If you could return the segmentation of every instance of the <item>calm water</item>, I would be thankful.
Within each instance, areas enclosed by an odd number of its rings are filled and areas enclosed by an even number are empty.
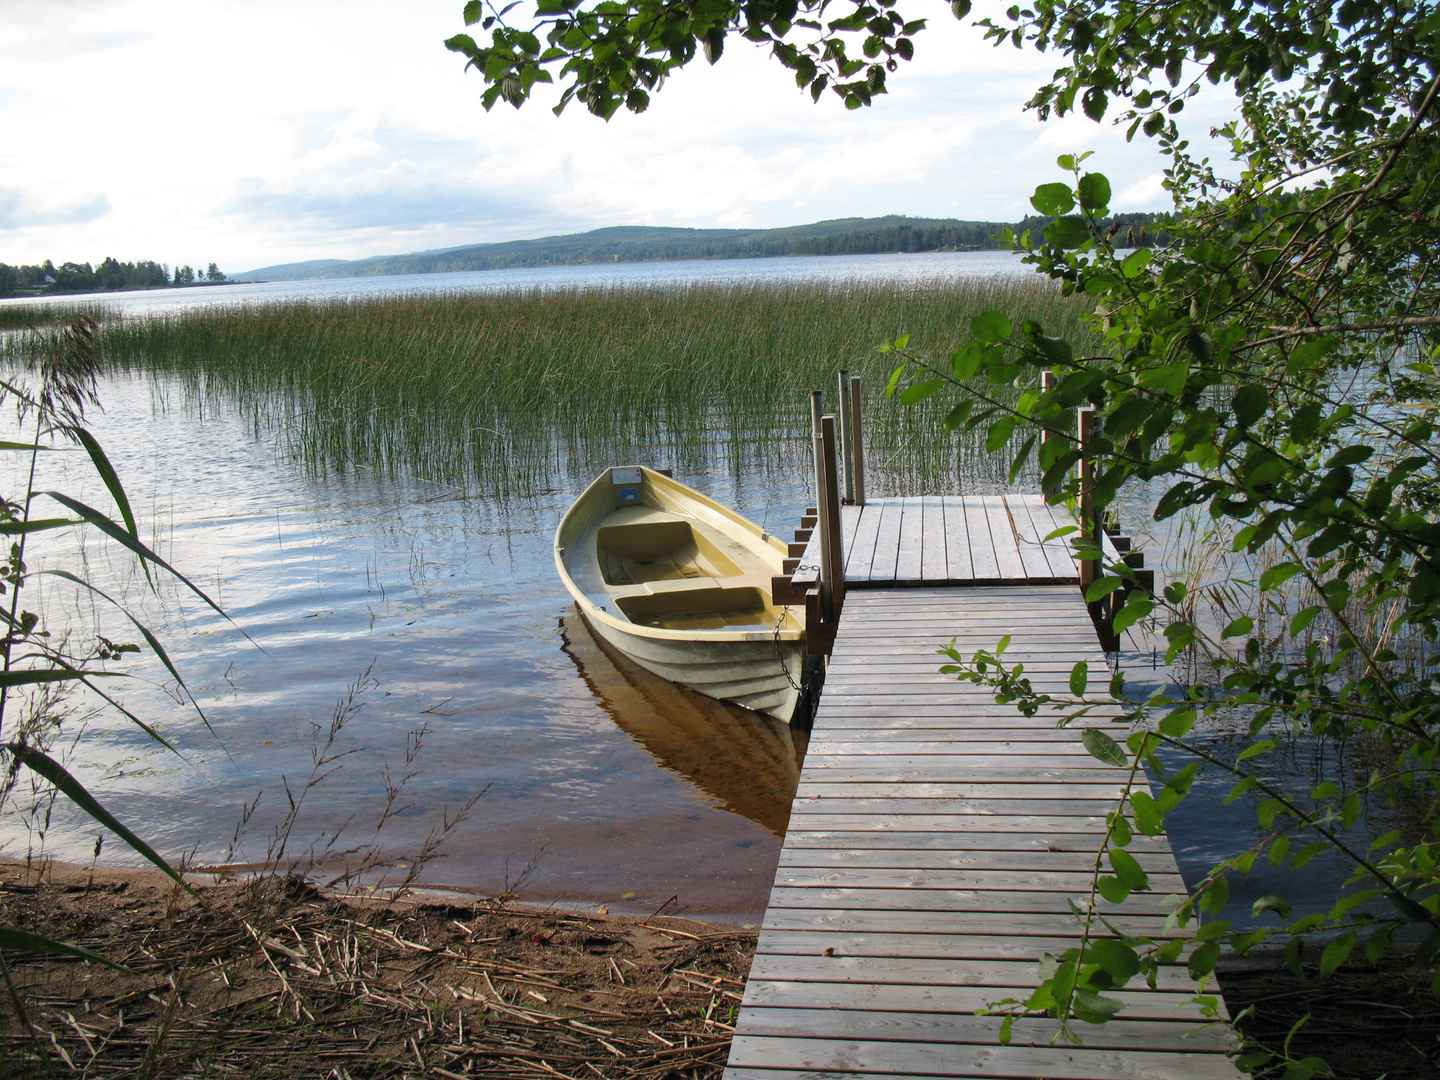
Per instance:
[[[121,589],[165,639],[214,729],[139,679],[125,689],[125,701],[184,750],[187,764],[121,720],[95,716],[74,749],[76,771],[100,798],[169,856],[201,863],[263,861],[286,805],[285,787],[304,800],[290,851],[322,849],[350,821],[332,852],[374,842],[395,858],[419,850],[442,811],[487,790],[421,881],[496,893],[532,865],[522,897],[648,913],[671,900],[671,910],[738,922],[758,921],[769,888],[801,748],[786,727],[678,690],[606,655],[580,631],[560,629],[569,601],[553,570],[552,533],[561,513],[593,475],[567,472],[552,487],[502,502],[421,481],[396,481],[366,470],[316,478],[278,454],[273,440],[232,418],[170,400],[139,380],[110,382],[93,425],[129,488],[153,546],[222,604],[253,642],[172,588],[150,598],[128,563],[91,540],[83,553],[91,577]],[[697,470],[692,447],[684,480],[775,529],[794,524],[806,499],[802,474],[738,476],[720,449]],[[306,792],[319,725],[328,726],[337,701],[367,669],[373,681],[336,743],[328,777]],[[61,805],[45,845],[52,857],[88,862],[97,830]],[[53,456],[45,482],[102,505],[106,496],[78,458]],[[78,604],[86,616],[94,606],[53,580],[46,615],[57,627]],[[373,828],[386,800],[386,768],[393,779],[414,773],[378,838]],[[235,852],[229,845],[247,802],[264,792]],[[412,766],[404,766],[408,735],[423,725],[428,731]],[[19,854],[28,840],[11,819],[6,849]],[[119,640],[128,629],[111,618],[103,624]],[[663,446],[648,464],[671,465]],[[114,843],[103,857],[128,862]],[[161,681],[154,664],[135,674]]]
[[[608,654],[566,616],[568,599],[552,567],[551,536],[562,512],[605,462],[558,461],[545,487],[503,498],[359,469],[318,477],[284,456],[278,434],[144,380],[111,380],[93,426],[119,467],[154,546],[219,601],[251,640],[172,587],[150,596],[132,566],[97,543],[50,557],[82,558],[92,578],[122,592],[166,641],[208,717],[210,728],[170,697],[159,665],[138,666],[124,699],[185,751],[182,762],[112,715],[72,717],[74,768],[94,792],[168,856],[202,864],[263,862],[275,852],[290,793],[301,807],[287,848],[324,871],[354,864],[368,847],[399,863],[422,848],[442,814],[485,792],[419,881],[492,894],[512,886],[527,900],[646,914],[659,908],[737,924],[758,922],[767,898],[803,744],[786,727],[681,691]],[[110,296],[103,302],[135,315],[207,304],[530,286],[830,277],[926,279],[1027,271],[1007,253],[979,253],[645,264],[248,285]],[[792,468],[762,469],[730,459],[723,431],[702,445],[656,446],[645,464],[677,467],[677,477],[783,535],[808,500],[804,445],[797,440]],[[1253,813],[1243,804],[1221,807],[1228,780],[1207,778],[1172,820],[1171,838],[1187,876],[1197,880],[1214,861],[1253,843]],[[43,839],[48,855],[89,862],[97,829],[62,803]],[[53,579],[46,600],[49,625],[96,616],[111,637],[135,636],[124,624]],[[55,454],[47,482],[102,506],[107,498],[82,462]],[[1167,679],[1147,643],[1134,640],[1123,661],[1136,684]],[[1294,885],[1257,875],[1232,889],[1231,917],[1243,923],[1254,896]],[[1299,748],[1290,764],[1297,792],[1325,770],[1312,749]],[[338,702],[361,682],[324,765],[314,765]],[[1150,493],[1134,492],[1121,513],[1135,532],[1147,516]],[[10,855],[38,840],[9,819],[3,839]],[[1317,859],[1305,885],[1333,889],[1338,869]],[[1150,536],[1151,564],[1164,568],[1174,536]],[[378,832],[390,785],[409,777]],[[111,840],[101,861],[130,862]],[[793,428],[804,430],[806,402],[798,402]]]
[[[122,314],[138,316],[210,306],[307,300],[313,301],[442,292],[481,292],[520,288],[562,288],[637,284],[682,285],[699,283],[876,280],[920,283],[969,277],[991,277],[1001,274],[1028,275],[1034,272],[1011,251],[982,251],[726,260],[704,260],[532,268],[418,275],[405,275],[264,283],[248,283],[124,293],[0,300],[0,304],[50,304],[101,303]]]

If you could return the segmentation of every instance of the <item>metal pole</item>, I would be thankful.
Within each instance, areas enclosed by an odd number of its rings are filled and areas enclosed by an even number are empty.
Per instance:
[[[831,621],[837,621],[845,598],[843,537],[841,529],[840,486],[836,453],[836,417],[828,414],[822,417],[822,448],[826,470],[826,487],[825,496],[829,510],[828,516],[829,534],[823,549],[829,573],[831,601]]]
[[[839,404],[837,430],[838,453],[843,475],[843,503],[854,503],[853,470],[851,456],[850,405],[848,389],[849,378],[847,369],[840,369],[838,373],[838,396]]]
[[[852,376],[849,381],[851,430],[850,445],[853,466],[854,488],[854,504],[858,506],[865,504],[864,470],[864,456],[862,430],[861,381],[859,376]]]
[[[828,548],[833,531],[830,521],[830,503],[827,497],[827,473],[822,421],[823,411],[823,391],[811,391],[812,435],[816,489],[816,503],[819,519],[817,523],[820,539],[820,553],[818,575],[821,598],[821,619],[828,621],[833,618],[831,563]]]

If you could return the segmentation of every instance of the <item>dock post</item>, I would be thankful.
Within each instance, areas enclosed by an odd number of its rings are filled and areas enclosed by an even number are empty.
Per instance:
[[[1098,550],[1103,553],[1106,533],[1101,518],[1094,505],[1093,492],[1095,473],[1093,459],[1084,451],[1101,432],[1101,423],[1092,407],[1083,407],[1077,410],[1077,434],[1081,447],[1079,520],[1083,536],[1089,539]],[[1103,649],[1108,652],[1118,651],[1119,644],[1113,629],[1113,608],[1109,597],[1087,604]],[[1101,576],[1104,558],[1081,561],[1079,568],[1080,587],[1083,593]]]
[[[823,454],[827,473],[824,494],[828,507],[829,532],[822,546],[822,556],[825,561],[829,583],[831,618],[832,623],[838,622],[845,596],[843,535],[841,526],[840,489],[836,450],[836,416],[827,414],[821,420]]]
[[[831,571],[827,547],[833,532],[833,527],[830,521],[830,501],[828,497],[827,476],[833,469],[827,470],[825,462],[825,446],[823,436],[823,391],[811,391],[812,433],[818,519],[816,525],[820,533],[820,554],[818,572],[818,582],[820,593],[819,614],[821,619],[827,621],[833,618],[833,591],[830,576]],[[807,636],[812,629],[807,626]]]
[[[849,377],[847,369],[840,369],[838,373],[838,385],[837,438],[838,456],[841,463],[841,475],[843,479],[843,490],[842,501],[847,504],[854,503],[854,491],[851,438],[849,387]]]
[[[1091,540],[1096,546],[1100,545],[1100,530],[1096,517],[1092,492],[1094,481],[1094,465],[1085,448],[1093,441],[1096,426],[1094,409],[1088,406],[1077,409],[1077,436],[1081,452],[1079,464],[1079,496],[1078,517],[1082,537]],[[1099,577],[1099,560],[1087,559],[1079,563],[1079,581],[1083,592]]]
[[[1058,385],[1058,381],[1052,370],[1045,369],[1041,374],[1041,391],[1046,392],[1052,390]],[[1059,432],[1046,428],[1041,431],[1040,440],[1041,446],[1059,436]],[[1042,492],[1048,502],[1059,488],[1053,486],[1042,488]]]
[[[864,471],[864,456],[862,431],[861,390],[861,380],[859,376],[852,376],[849,381],[850,411],[851,431],[850,436],[850,447],[854,481],[853,501],[855,506],[863,506],[865,502]]]

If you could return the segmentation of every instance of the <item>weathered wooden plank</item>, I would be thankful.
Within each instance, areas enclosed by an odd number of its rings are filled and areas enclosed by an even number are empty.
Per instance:
[[[870,583],[895,581],[895,570],[899,552],[900,532],[904,514],[904,504],[900,499],[883,503],[875,550],[871,566]]]
[[[903,869],[907,871],[950,870],[1000,871],[1034,873],[1090,873],[1096,861],[1096,851],[1067,852],[1044,850],[984,850],[968,849],[930,850],[899,847],[874,850],[862,845],[839,847],[787,846],[780,853],[778,867],[818,869],[831,868]],[[1132,855],[1147,873],[1172,875],[1178,872],[1173,858],[1168,851],[1132,851]]]
[[[977,802],[1041,799],[1052,802],[1112,802],[1125,792],[1125,785],[1116,780],[1104,783],[1003,783],[927,782],[915,779],[904,782],[866,782],[830,783],[823,779],[802,779],[795,797],[796,804],[813,799],[905,799],[907,806],[915,799],[942,804],[951,801]]]
[[[774,930],[821,930],[860,934],[883,933],[940,933],[957,936],[1068,937],[1076,936],[1082,931],[1079,922],[1067,914],[1015,912],[990,912],[900,911],[877,909],[847,910],[818,905],[807,908],[774,908],[766,911],[763,932]],[[1159,941],[1174,936],[1162,916],[1130,914],[1108,920],[1122,932],[1143,935]]]
[[[1007,495],[1002,497],[1026,581],[1033,582],[1053,583],[1056,578],[1041,544],[1035,535],[1031,520],[1022,498]]]
[[[1093,680],[1109,677],[1083,599],[1073,587],[1023,584],[1074,566],[1037,542],[1050,511],[1025,499],[975,498],[911,502],[888,538],[882,509],[876,547],[893,541],[895,567],[925,578],[953,573],[959,552],[954,540],[963,527],[971,581],[986,574],[1012,585],[854,591],[847,602],[740,1018],[730,1080],[834,1077],[1047,1077],[1051,1080],[1234,1079],[1227,1034],[1185,1043],[1183,1033],[1202,1021],[1185,968],[1165,968],[1157,990],[1118,990],[1126,1012],[1083,1051],[1048,1044],[1054,1021],[1022,1018],[1011,1046],[998,1047],[998,1018],[972,1015],[999,997],[1022,996],[1038,979],[1036,959],[1072,946],[1082,932],[1069,904],[1088,902],[1096,857],[1125,775],[1087,754],[1075,728],[1112,724],[1110,716],[1088,717],[1061,731],[1054,713],[1031,717],[993,701],[993,691],[940,673],[936,648],[952,639],[964,654],[990,648],[1009,634],[1008,662],[1023,662],[1037,689],[1065,695],[1074,662],[1090,661]],[[1154,890],[1120,906],[1100,904],[1121,932],[1166,937],[1164,895],[1186,888],[1164,837],[1135,837],[1131,845]]]
[[[921,580],[943,583],[947,581],[948,563],[943,504],[939,496],[927,496],[920,499],[922,514]]]
[[[1073,896],[1084,893],[1091,887],[1092,875],[1088,870],[1024,870],[881,868],[857,867],[801,867],[780,865],[774,884],[797,888],[891,889],[926,889],[1033,892],[1058,892]],[[1185,890],[1185,881],[1173,866],[1168,873],[1158,871],[1149,875],[1152,890],[1163,893],[1175,893]]]
[[[959,497],[947,496],[941,498],[941,505],[947,557],[945,580],[955,582],[973,580],[974,574],[970,551],[970,543],[964,509]],[[882,599],[881,604],[888,600]]]
[[[825,1038],[868,1038],[902,1042],[918,1041],[952,1045],[997,1045],[1002,1017],[960,1014],[879,1012],[867,1010],[815,1010],[754,1008],[741,1017],[737,1030],[739,1034]],[[1073,1024],[1088,1049],[1173,1049],[1196,1053],[1223,1053],[1233,1048],[1234,1040],[1229,1030],[1217,1025],[1197,1029],[1193,1023],[1116,1019],[1102,1025]],[[1049,1045],[1059,1028],[1058,1022],[1047,1018],[1017,1018],[1013,1024],[1011,1046]]]
[[[775,886],[769,899],[770,907],[812,907],[822,904],[843,908],[892,911],[1025,913],[1070,916],[1070,901],[1084,904],[1087,893],[1037,892],[1017,890],[941,889],[862,889],[838,887],[801,887]],[[1170,910],[1159,895],[1136,894],[1127,901],[1127,910],[1140,914],[1163,915]],[[1120,912],[1120,907],[1100,898],[1096,909],[1107,914]]]
[[[787,1074],[776,1070],[796,1070],[808,1080],[819,1080],[828,1076],[883,1075],[898,1079],[905,1077],[989,1078],[1044,1077],[1048,1080],[1233,1080],[1240,1074],[1225,1056],[1218,1054],[1140,1050],[1117,1051],[1072,1047],[970,1046],[963,1052],[948,1044],[824,1039],[777,1038],[745,1035],[734,1038],[727,1080],[750,1080],[761,1077],[777,1080]]]
[[[958,958],[877,957],[816,953],[808,954],[756,952],[749,974],[749,978],[771,981],[846,983],[868,983],[873,985],[1034,987],[1038,981],[1036,964],[1025,960]],[[1193,994],[1193,983],[1184,967],[1164,966],[1157,971],[1154,992]],[[1137,980],[1133,990],[1145,990],[1145,982]]]
[[[961,506],[970,546],[973,579],[980,582],[998,583],[1001,579],[1001,572],[987,520],[986,509],[971,497],[966,497]]]
[[[746,988],[745,1004],[777,1006],[784,1000],[786,1007],[891,1010],[899,1011],[972,1013],[1007,995],[994,993],[994,988],[959,986],[916,986],[751,980]],[[1142,990],[1117,990],[1105,994],[1125,1002],[1126,1009],[1120,1014],[1128,1019],[1193,1020],[1200,1024],[1208,1021],[1186,993],[1164,993]]]
[[[1024,837],[1037,832],[1074,833],[1096,837],[1104,834],[1106,826],[1104,816],[1071,816],[1016,813],[1002,814],[987,812],[915,814],[907,807],[907,813],[866,812],[862,813],[819,812],[803,809],[793,810],[789,825],[791,829],[810,829],[864,831],[910,831],[921,829],[937,832],[968,833],[1006,833]]]
[[[917,582],[922,580],[922,559],[924,519],[922,501],[915,499],[905,500],[901,520],[894,577],[897,582]]]
[[[1068,767],[1020,769],[978,769],[969,764],[947,765],[952,756],[936,755],[937,763],[928,765],[895,766],[883,764],[891,759],[877,756],[856,759],[867,763],[868,767],[852,767],[847,764],[827,766],[822,762],[808,762],[811,768],[806,774],[813,784],[883,783],[891,784],[910,783],[1024,783],[1039,785],[1050,781],[1089,784],[1110,784],[1113,790],[1123,779],[1118,770],[1095,761],[1096,769],[1085,769],[1082,762],[1072,762]],[[917,757],[909,760],[924,761]]]
[[[846,582],[868,582],[870,578],[876,543],[879,534],[883,505],[879,503],[868,503],[862,507],[858,523],[850,546],[847,550]]]

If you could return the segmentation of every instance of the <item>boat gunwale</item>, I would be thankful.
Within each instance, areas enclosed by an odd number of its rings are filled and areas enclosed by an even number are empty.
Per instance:
[[[553,545],[557,571],[566,589],[586,617],[595,619],[617,631],[653,640],[701,644],[732,642],[798,642],[805,638],[805,630],[772,628],[762,631],[679,630],[649,626],[616,617],[596,603],[575,582],[566,563],[567,550],[560,541],[577,510],[586,505],[599,485],[610,479],[613,466],[604,470],[571,504],[557,525]],[[662,491],[669,487],[677,488],[685,500],[696,500],[783,556],[787,549],[780,539],[759,528],[738,513],[680,482],[645,466],[639,466],[645,482]],[[792,605],[775,605],[772,593],[770,604],[788,612]]]

